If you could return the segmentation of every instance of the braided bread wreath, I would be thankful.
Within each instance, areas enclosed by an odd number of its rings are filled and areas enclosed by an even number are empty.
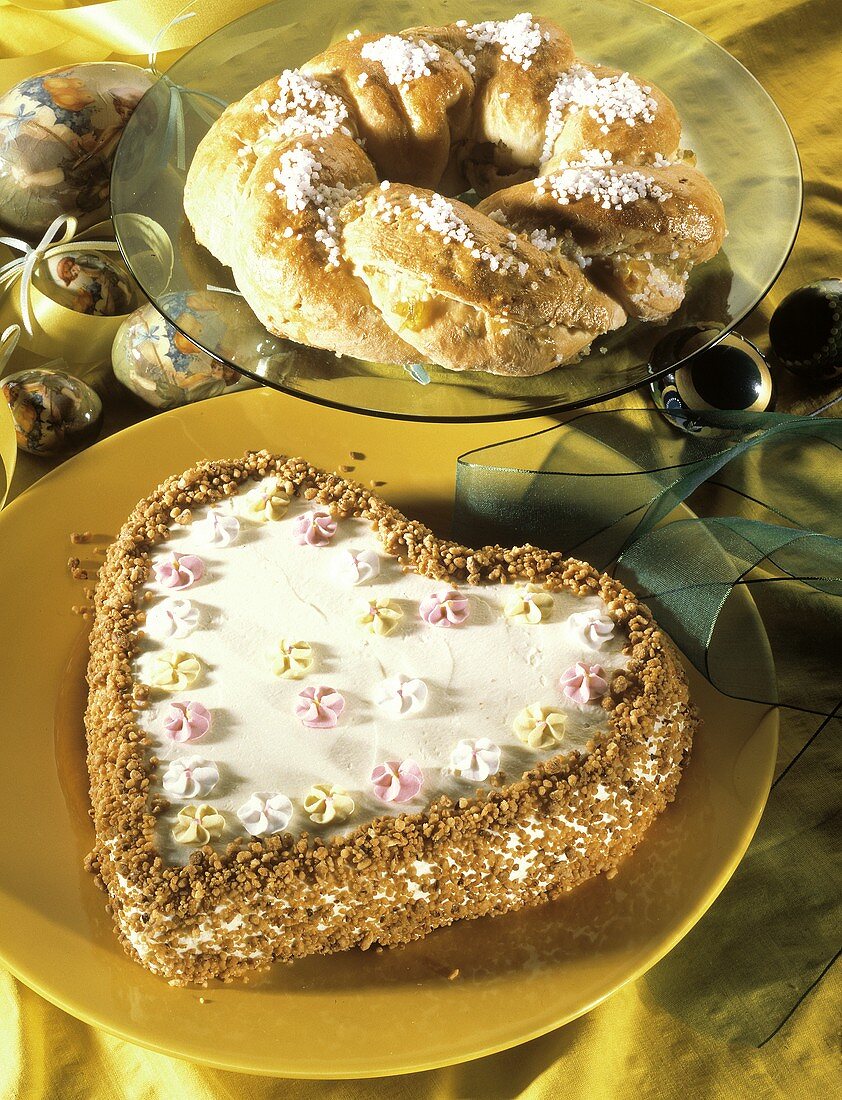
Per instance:
[[[672,102],[653,85],[576,57],[568,34],[550,21],[522,13],[507,21],[414,28],[381,37],[354,32],[299,68],[270,79],[224,111],[197,148],[184,189],[184,207],[198,242],[231,268],[238,287],[262,323],[275,335],[364,359],[524,376],[541,374],[582,354],[596,337],[623,325],[628,317],[663,320],[680,307],[691,268],[717,254],[726,232],[721,198],[680,144],[680,122]],[[450,197],[471,188],[483,199],[475,209]]]

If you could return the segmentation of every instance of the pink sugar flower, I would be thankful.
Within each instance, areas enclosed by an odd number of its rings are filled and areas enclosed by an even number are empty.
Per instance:
[[[418,764],[412,758],[401,761],[387,761],[377,765],[371,775],[375,795],[382,801],[400,803],[408,802],[418,794],[423,784],[423,774]]]
[[[154,564],[153,569],[156,581],[163,587],[175,590],[185,589],[201,579],[205,571],[204,562],[198,556],[173,553],[168,558]]]
[[[434,591],[420,602],[419,611],[421,618],[430,625],[445,628],[460,626],[469,618],[469,608],[468,599],[455,589],[446,588]]]
[[[295,705],[295,713],[306,727],[312,728],[325,729],[333,728],[337,725],[339,717],[345,708],[345,701],[343,696],[333,688],[328,686],[308,687],[299,693]]]
[[[171,740],[178,743],[184,743],[196,741],[202,737],[209,731],[212,721],[211,712],[200,703],[192,701],[171,703],[167,714],[163,722],[164,727]]]
[[[295,539],[300,545],[326,546],[334,536],[337,529],[337,521],[329,511],[317,508],[296,517],[293,527]]]
[[[605,695],[608,689],[608,685],[603,667],[599,665],[588,666],[579,662],[564,671],[559,679],[559,685],[564,695],[579,706],[583,706]]]

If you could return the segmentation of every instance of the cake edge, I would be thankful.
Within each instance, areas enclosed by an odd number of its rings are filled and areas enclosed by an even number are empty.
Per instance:
[[[600,872],[613,875],[675,793],[699,721],[671,641],[658,629],[648,609],[623,585],[585,563],[533,547],[471,549],[435,536],[423,523],[409,519],[369,489],[296,458],[250,450],[242,459],[203,462],[169,478],[134,508],[107,553],[97,584],[88,676],[90,694],[85,718],[96,842],[85,863],[109,895],[118,935],[129,954],[175,984],[204,983],[212,977],[230,981],[279,960],[362,945],[403,943],[459,919],[507,911],[553,898]],[[166,866],[154,847],[155,816],[167,803],[148,794],[154,759],[147,756],[148,740],[134,718],[146,695],[131,675],[136,629],[143,624],[135,595],[148,578],[151,549],[194,507],[224,499],[252,478],[279,476],[304,498],[371,521],[386,552],[430,578],[469,584],[528,580],[581,595],[601,595],[611,617],[628,631],[628,669],[614,677],[604,701],[608,728],[588,743],[586,753],[559,754],[515,780],[456,801],[441,796],[423,812],[384,818],[327,841],[304,832],[256,840],[237,838],[221,853],[208,846],[193,852],[185,866]],[[505,850],[526,849],[537,828],[541,833],[542,857],[517,880],[472,893],[471,880],[505,863]],[[422,890],[407,868],[430,866],[429,855],[438,856],[437,880]],[[346,920],[344,902],[325,898],[347,897],[366,910]],[[606,799],[616,811],[613,826],[604,823]],[[651,786],[633,778],[652,771]]]

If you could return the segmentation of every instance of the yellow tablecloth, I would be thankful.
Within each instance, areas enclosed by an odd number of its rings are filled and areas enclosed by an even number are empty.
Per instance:
[[[759,833],[732,883],[694,931],[658,967],[577,1022],[520,1048],[460,1067],[383,1081],[322,1083],[274,1081],[201,1068],[145,1050],[92,1029],[48,1004],[0,968],[0,1098],[97,1098],[347,1097],[585,1097],[819,1097],[842,1088],[838,1043],[839,972],[833,954],[820,958],[810,928],[828,929],[837,899],[815,874],[808,894],[799,867],[821,868],[833,858],[835,791],[827,779],[839,724],[788,713],[784,715],[778,778]],[[776,288],[740,329],[764,346],[769,314],[789,289],[821,276],[842,274],[840,248],[840,86],[836,75],[841,61],[840,0],[662,0],[661,6],[707,33],[742,61],[772,93],[793,129],[805,168],[806,214],[795,250]],[[180,0],[128,0],[78,5],[72,0],[0,0],[0,89],[55,64],[139,55],[159,27],[180,8]],[[257,0],[201,0],[205,18],[219,8],[219,22],[257,6]],[[800,412],[822,401],[785,381],[782,408]],[[23,456],[12,492],[22,492],[45,468]],[[138,415],[136,407],[118,405],[109,411],[106,430],[117,430]],[[512,425],[484,427],[487,443],[517,434]]]

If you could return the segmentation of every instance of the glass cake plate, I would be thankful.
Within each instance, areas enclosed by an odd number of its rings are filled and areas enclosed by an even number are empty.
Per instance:
[[[0,959],[17,977],[54,1004],[89,1024],[154,1050],[227,1069],[306,1078],[369,1077],[424,1070],[490,1054],[546,1033],[579,1016],[651,967],[689,931],[724,887],[752,838],[768,793],[777,749],[777,711],[722,696],[691,669],[691,689],[704,723],[675,800],[612,880],[596,878],[557,902],[505,916],[458,923],[404,948],[307,958],[243,984],[174,989],[127,958],[115,937],[104,896],[82,864],[93,843],[82,718],[85,705],[86,628],[69,609],[83,600],[82,584],[71,580],[65,563],[72,552],[92,571],[130,509],[163,478],[195,462],[264,447],[305,456],[329,470],[363,448],[354,477],[383,481],[386,499],[445,533],[441,517],[452,499],[456,454],[483,442],[483,426],[402,424],[326,409],[303,419],[296,399],[264,390],[252,390],[161,414],[98,444],[51,472],[0,514],[0,631],[13,641],[0,664],[0,726],[5,754],[0,783]],[[748,645],[769,653],[755,606],[743,588],[728,625]],[[426,455],[423,471],[403,461],[408,449]],[[70,547],[69,532],[92,531],[91,542]],[[465,1095],[481,1094],[465,1083]]]
[[[660,86],[675,102],[683,123],[683,139],[723,197],[730,234],[717,258],[692,272],[684,305],[664,326],[634,322],[596,341],[589,357],[534,378],[516,379],[428,368],[429,383],[422,384],[402,367],[341,357],[274,337],[266,331],[237,292],[231,273],[197,243],[183,213],[183,185],[195,148],[224,107],[284,68],[297,66],[352,30],[392,32],[411,25],[510,17],[516,9],[498,0],[402,0],[387,5],[371,0],[345,6],[333,0],[276,0],[218,30],[185,54],[145,96],[126,128],[115,159],[111,196],[117,239],[132,273],[157,307],[173,324],[213,356],[268,385],[318,403],[387,417],[435,421],[503,420],[586,405],[632,389],[651,378],[648,362],[654,345],[673,329],[695,322],[715,322],[726,333],[757,304],[777,278],[795,239],[801,213],[802,191],[799,158],[786,123],[771,98],[739,62],[699,32],[667,14],[634,0],[552,0],[532,10],[555,20],[568,31],[581,57],[636,73]],[[202,294],[202,310],[186,308],[188,296]]]

